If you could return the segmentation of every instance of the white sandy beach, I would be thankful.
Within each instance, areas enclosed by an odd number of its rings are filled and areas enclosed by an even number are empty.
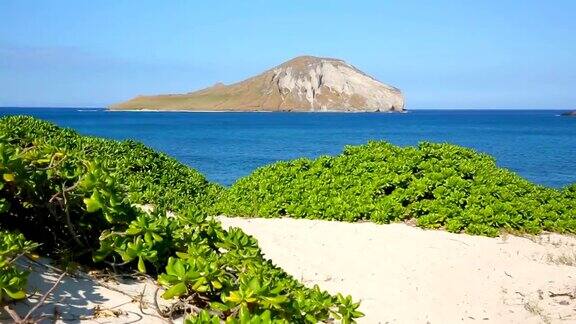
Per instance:
[[[246,219],[221,217],[224,226],[235,226],[256,237],[265,255],[288,272],[309,285],[317,284],[333,293],[342,292],[362,301],[361,310],[367,315],[358,322],[365,323],[459,323],[463,322],[506,323],[576,323],[576,299],[566,296],[551,297],[550,293],[576,295],[576,238],[554,234],[539,236],[533,240],[512,236],[493,238],[456,234],[434,230],[424,230],[403,224],[378,225],[371,223],[344,223],[314,220],[292,219]]]
[[[491,238],[420,229],[403,224],[378,225],[371,223],[349,223],[296,219],[248,219],[219,217],[225,227],[235,226],[256,237],[265,255],[289,273],[310,286],[316,284],[333,293],[342,292],[362,301],[361,310],[367,315],[360,319],[361,323],[576,323],[576,237],[555,234],[547,234],[529,239],[513,236]],[[107,282],[85,275],[81,277],[66,276],[36,314],[52,315],[58,312],[62,322],[115,323],[162,323],[153,304],[155,284],[149,281],[136,281],[121,283]],[[58,272],[34,263],[29,263],[33,271],[29,281],[29,291],[47,291],[58,276]],[[36,294],[16,308],[22,314],[36,303],[40,294]],[[144,292],[143,304],[140,296]]]
[[[91,273],[78,272],[73,275],[65,275],[46,299],[33,313],[32,318],[36,320],[41,319],[40,323],[160,323],[165,322],[157,313],[154,301],[157,286],[155,282],[146,279],[140,280],[125,280],[108,276],[104,279]],[[50,261],[46,259],[42,259],[36,262],[22,259],[20,264],[31,271],[28,281],[28,292],[35,292],[24,301],[16,304],[14,308],[22,318],[38,303],[44,293],[50,290],[58,280],[62,272],[48,265]],[[3,310],[0,314],[0,323],[9,323],[13,321]],[[157,298],[160,308],[170,305],[159,296]],[[159,295],[164,291],[160,290]],[[52,320],[57,317],[57,321]]]

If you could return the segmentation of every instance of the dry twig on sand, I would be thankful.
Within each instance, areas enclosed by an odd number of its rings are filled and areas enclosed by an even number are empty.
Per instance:
[[[41,306],[45,304],[46,300],[52,293],[60,283],[67,273],[63,272],[48,291],[42,295],[38,302],[28,312],[23,318],[15,311],[8,306],[3,307],[10,316],[14,322],[14,323],[19,324],[38,323],[48,317],[44,315],[36,318],[33,317],[33,313]]]

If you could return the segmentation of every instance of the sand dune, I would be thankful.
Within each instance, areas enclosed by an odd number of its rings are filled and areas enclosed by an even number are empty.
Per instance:
[[[371,223],[349,223],[296,219],[248,219],[219,217],[225,227],[235,226],[256,237],[265,255],[289,273],[311,286],[316,284],[333,293],[342,292],[362,301],[361,309],[366,315],[359,323],[460,323],[464,322],[499,323],[576,323],[576,237],[554,234],[548,234],[530,238],[511,236],[491,238],[420,229],[403,224],[378,225]],[[162,321],[157,315],[153,301],[156,284],[149,281],[104,282],[87,274],[73,277],[67,275],[35,314],[53,315],[57,312],[62,322],[123,323],[156,323]],[[26,261],[33,272],[29,281],[30,290],[47,291],[59,276],[58,272],[39,263]],[[15,308],[24,315],[38,300],[40,294],[36,294]],[[144,302],[140,304],[140,296],[144,291]],[[163,305],[169,304],[159,298]],[[8,319],[5,315],[0,322]]]
[[[246,219],[221,217],[224,226],[235,226],[256,237],[265,254],[286,271],[310,285],[317,284],[331,292],[345,292],[362,301],[362,311],[367,315],[359,322],[366,323],[450,323],[471,322],[494,323],[565,323],[576,322],[576,251],[576,237],[553,234],[542,235],[531,239],[513,236],[490,238],[415,228],[404,224],[379,225],[370,223],[344,223],[314,220],[292,219]],[[568,294],[558,296],[552,294]]]

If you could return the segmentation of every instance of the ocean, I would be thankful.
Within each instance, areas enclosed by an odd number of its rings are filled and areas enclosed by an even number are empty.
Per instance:
[[[363,144],[370,140],[383,140],[399,145],[414,145],[421,141],[447,142],[469,147],[494,156],[499,166],[505,167],[536,183],[557,188],[576,182],[576,118],[559,116],[562,111],[546,110],[416,110],[403,114],[371,113],[199,113],[177,112],[112,112],[101,109],[45,108],[0,108],[0,116],[11,115],[30,115],[53,122],[61,126],[73,128],[83,134],[115,139],[135,139],[172,156],[206,175],[209,180],[228,185],[259,167],[280,160],[338,154],[345,145]]]

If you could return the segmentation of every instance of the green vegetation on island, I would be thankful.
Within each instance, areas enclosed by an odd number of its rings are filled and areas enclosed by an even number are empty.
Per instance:
[[[63,264],[79,263],[89,267],[107,267],[113,264],[114,270],[129,272],[135,270],[157,277],[158,283],[166,288],[163,297],[167,299],[180,299],[182,305],[192,305],[175,311],[174,316],[192,308],[197,311],[186,319],[187,323],[219,322],[224,319],[227,323],[285,323],[289,322],[314,323],[339,319],[345,324],[362,315],[350,297],[329,294],[318,287],[308,288],[264,258],[255,239],[236,228],[226,230],[206,212],[217,199],[222,188],[209,182],[197,172],[164,155],[131,141],[122,142],[82,136],[71,130],[59,128],[49,123],[28,117],[7,117],[0,120],[0,300],[2,304],[26,297],[25,287],[28,274],[19,264],[19,259],[34,252],[51,257]]]
[[[497,166],[493,158],[470,149],[448,144],[422,143],[415,147],[400,147],[384,142],[371,142],[365,145],[346,147],[342,154],[333,157],[325,156],[312,160],[303,158],[262,167],[250,175],[239,180],[223,194],[216,207],[217,212],[229,215],[251,217],[287,217],[351,221],[371,221],[379,223],[414,220],[418,226],[426,228],[443,228],[452,232],[464,232],[478,235],[497,236],[501,230],[535,234],[543,230],[564,233],[576,233],[576,184],[561,191],[533,184],[508,170]]]

